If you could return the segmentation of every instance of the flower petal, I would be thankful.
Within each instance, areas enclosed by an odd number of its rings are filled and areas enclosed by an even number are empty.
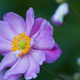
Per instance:
[[[11,42],[9,40],[5,39],[4,38],[0,36],[0,54],[4,56],[9,53],[11,52]]]
[[[51,35],[52,37],[53,33],[53,28],[51,24],[49,24],[51,23],[46,20],[42,18],[36,18],[33,26],[31,32],[33,35],[32,37],[34,38],[38,37],[41,33],[47,35]],[[37,35],[37,36],[34,35],[38,34]]]
[[[5,69],[1,71],[0,72],[0,80],[4,80],[3,77],[5,73],[6,69]]]
[[[17,62],[7,71],[6,72],[4,78],[7,79],[11,76],[18,74],[21,74],[26,72],[29,66],[29,63],[27,55],[23,55],[22,57],[18,58]]]
[[[11,52],[11,44],[7,43],[0,43],[0,53],[6,53],[4,52],[8,53],[6,52]]]
[[[56,43],[52,50],[46,50],[44,51],[45,53],[46,58],[45,63],[52,63],[56,61],[59,57],[61,55],[62,51],[59,47],[57,43]]]
[[[30,47],[32,47],[34,43],[34,40],[32,38],[30,42]]]
[[[0,36],[5,39],[12,41],[14,36],[16,36],[11,29],[11,26],[7,23],[9,22],[1,21],[0,22]]]
[[[37,34],[33,37],[37,37],[38,33],[39,35],[40,30],[39,30],[41,26],[41,25],[44,20],[43,18],[37,18],[34,20],[34,24],[30,32],[30,36],[33,36],[37,31]]]
[[[52,36],[53,34],[53,29],[52,25],[47,21],[45,20],[44,19],[40,25],[39,29],[38,30],[32,37],[34,39],[34,43],[33,47],[37,49],[52,49],[55,44],[55,42]],[[42,19],[40,18],[36,18],[40,20]],[[37,26],[36,25],[36,27],[37,27]]]
[[[40,68],[39,64],[38,66],[34,59],[32,55],[31,54],[30,52],[28,55],[28,60],[29,58],[30,65],[27,72],[25,74],[25,79],[29,79],[36,78],[37,77],[37,73],[39,73]]]
[[[33,8],[29,8],[26,13],[26,21],[27,29],[26,33],[29,34],[32,27],[34,23],[34,16],[35,18]]]
[[[10,41],[6,39],[1,36],[0,37],[0,43],[12,43]]]
[[[30,52],[33,57],[35,61],[38,65],[42,65],[45,60],[45,53],[43,51],[39,50],[30,49],[32,50]]]
[[[0,71],[7,67],[9,67],[13,65],[17,59],[14,55],[12,51],[11,53],[7,54],[2,60],[0,64]]]
[[[53,13],[53,17],[52,15],[51,20],[55,25],[62,26],[64,22],[64,20],[67,14],[68,16],[69,12],[69,7],[68,3],[64,2],[66,3],[62,3],[57,9],[55,13],[54,15]]]
[[[23,18],[17,14],[12,12],[10,12],[8,13],[3,16],[4,21],[6,21],[10,23],[10,24],[17,33],[23,33],[24,31],[25,23]]]
[[[7,80],[16,80],[23,74],[16,74],[18,75],[13,75],[8,78]],[[4,77],[3,77],[4,79],[6,78]],[[19,80],[20,80],[20,79],[19,78]]]
[[[47,49],[52,49],[54,47],[55,43],[55,42],[52,36],[47,36],[49,35],[43,36],[42,35],[40,36],[34,40],[34,43],[33,48],[38,49],[44,49],[42,50]]]

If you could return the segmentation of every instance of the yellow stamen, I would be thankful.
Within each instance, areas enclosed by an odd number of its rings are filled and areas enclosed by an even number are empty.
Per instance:
[[[20,57],[24,54],[28,53],[30,50],[31,49],[30,44],[31,38],[25,34],[27,33],[25,31],[24,33],[20,33],[18,36],[14,37],[13,41],[11,41],[11,46],[12,46],[11,50],[14,51],[20,50],[22,53],[23,54],[18,54],[19,57],[20,55]]]

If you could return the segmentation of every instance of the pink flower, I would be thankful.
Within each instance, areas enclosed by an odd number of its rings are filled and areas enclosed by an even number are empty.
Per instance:
[[[0,71],[6,68],[6,67],[10,67],[10,69],[9,70],[5,72],[4,79],[11,80],[15,80],[19,78],[23,73],[25,78],[25,79],[29,79],[36,78],[38,73],[40,72],[40,65],[44,64],[43,63],[43,62],[48,63],[52,63],[57,60],[59,56],[60,56],[62,52],[58,45],[55,42],[52,36],[53,36],[53,28],[51,24],[49,22],[42,18],[38,18],[34,19],[34,12],[32,8],[29,8],[29,9],[26,14],[26,21],[20,16],[15,13],[11,12],[8,13],[3,16],[3,20],[5,21],[0,21],[0,52],[4,57],[1,62],[0,65]]]

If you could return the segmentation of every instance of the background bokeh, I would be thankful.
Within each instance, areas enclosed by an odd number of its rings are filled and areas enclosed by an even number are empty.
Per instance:
[[[64,25],[61,27],[59,27],[53,24],[52,23],[50,20],[50,19],[52,15],[55,11],[59,4],[56,3],[55,0],[0,0],[0,20],[4,19],[3,18],[3,15],[8,12],[12,12],[11,11],[16,13],[20,15],[25,19],[26,15],[26,12],[29,7],[33,7],[35,13],[35,17],[42,17],[48,20],[49,21],[50,21],[53,26],[54,30],[54,34],[53,36],[55,40],[59,45],[62,50],[63,51],[61,56],[60,57],[55,63],[49,64],[43,64],[44,68],[45,68],[50,71],[56,74],[62,74],[66,75],[70,77],[70,80],[71,80],[72,77],[75,72],[79,72],[78,67],[76,61],[79,56],[80,58],[80,0],[68,0],[68,2],[70,6],[70,13],[67,18]],[[55,79],[46,73],[41,69],[39,75],[38,73],[38,77],[34,80],[55,80]],[[0,59],[1,61],[2,57],[0,54]],[[23,80],[25,80],[24,78]]]

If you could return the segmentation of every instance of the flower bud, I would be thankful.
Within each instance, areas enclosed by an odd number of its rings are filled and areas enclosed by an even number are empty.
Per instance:
[[[57,9],[53,15],[52,14],[51,20],[55,25],[62,26],[63,25],[67,15],[69,14],[69,7],[68,3],[64,2],[66,3],[62,3]]]

